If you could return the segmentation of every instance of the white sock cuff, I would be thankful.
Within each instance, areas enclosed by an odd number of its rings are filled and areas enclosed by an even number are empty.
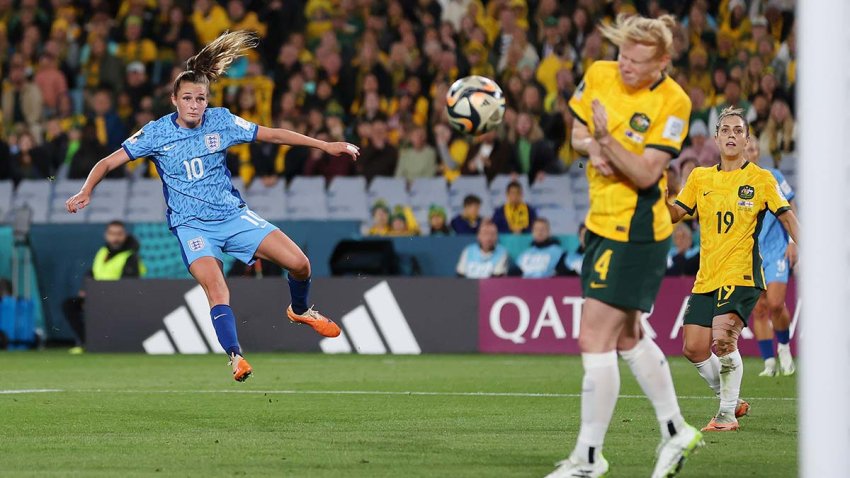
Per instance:
[[[715,356],[716,355],[712,353],[709,357],[709,358],[701,362],[695,363],[694,364],[695,367],[699,369],[700,368],[704,367],[709,364],[713,361],[719,359]]]
[[[613,366],[617,367],[617,352],[613,350],[609,352],[597,353],[582,353],[582,362],[584,369],[601,368]]]
[[[730,353],[719,358],[721,363],[742,363],[742,358],[738,349]]]
[[[635,358],[648,350],[650,350],[655,343],[649,337],[645,336],[630,350],[622,350],[618,353],[626,360],[631,360]]]

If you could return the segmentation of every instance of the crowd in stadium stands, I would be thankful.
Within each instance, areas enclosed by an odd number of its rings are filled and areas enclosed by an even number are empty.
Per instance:
[[[257,144],[236,146],[228,152],[228,168],[247,184],[270,186],[298,175],[323,176],[329,180],[339,175],[400,176],[410,180],[438,175],[450,182],[460,175],[525,174],[531,183],[543,176],[564,172],[577,158],[568,139],[573,119],[566,104],[591,61],[615,58],[616,52],[595,27],[622,12],[656,16],[669,11],[681,21],[674,38],[675,53],[669,74],[690,94],[693,104],[689,142],[669,171],[683,183],[692,168],[719,160],[711,138],[718,112],[728,104],[742,107],[760,139],[763,154],[778,160],[795,147],[794,87],[797,76],[793,0],[579,0],[571,2],[556,0],[194,0],[88,0],[0,0],[0,68],[3,80],[0,179],[84,178],[96,161],[117,148],[125,138],[151,120],[171,111],[170,82],[199,48],[226,30],[253,29],[262,39],[259,47],[232,65],[226,78],[211,87],[211,105],[223,105],[252,122],[292,129],[324,140],[347,140],[363,147],[357,163],[304,148]],[[495,78],[505,91],[508,107],[502,129],[474,138],[459,135],[446,126],[444,95],[452,81],[471,73]],[[388,230],[402,230],[411,215],[379,204]],[[146,161],[134,161],[114,176],[156,177],[156,170]],[[444,211],[434,211],[437,229],[456,229]]]

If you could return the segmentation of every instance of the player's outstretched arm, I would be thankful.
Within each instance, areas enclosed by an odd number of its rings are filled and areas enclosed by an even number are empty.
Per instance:
[[[345,142],[327,142],[303,135],[293,131],[281,128],[270,128],[262,126],[258,126],[257,139],[258,141],[284,145],[299,146],[305,146],[319,149],[330,155],[337,156],[345,154],[350,156],[354,161],[359,157],[360,151],[358,147],[352,144]]]
[[[80,191],[66,201],[66,209],[71,213],[75,213],[89,204],[91,195],[94,189],[105,176],[111,171],[120,167],[129,161],[130,159],[125,150],[120,148],[108,156],[102,159],[93,167]]]
[[[671,158],[669,153],[655,149],[646,149],[642,155],[635,154],[627,150],[615,139],[611,136],[607,128],[607,113],[604,107],[598,100],[594,100],[592,105],[594,129],[594,137],[600,146],[602,154],[610,163],[640,189],[645,189],[654,185],[661,177]]]

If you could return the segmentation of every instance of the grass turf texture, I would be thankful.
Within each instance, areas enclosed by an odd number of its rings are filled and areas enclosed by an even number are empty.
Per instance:
[[[581,368],[579,357],[531,356],[421,356],[417,357],[248,354],[256,375],[244,384],[232,382],[224,356],[69,355],[59,352],[1,354],[4,372],[0,390],[56,389],[60,392],[0,394],[0,476],[307,476],[311,477],[442,476],[540,477],[573,447],[579,425]],[[747,360],[743,389],[753,408],[737,433],[707,434],[705,447],[690,458],[681,477],[797,476],[796,382],[793,378],[759,378],[760,360]],[[605,453],[613,477],[650,476],[660,432],[651,407],[625,365],[621,364],[621,396],[607,437]],[[696,427],[704,426],[718,406],[692,366],[679,357],[670,362],[685,418]],[[430,395],[307,393],[303,391],[336,391],[435,392]],[[537,393],[557,396],[451,395],[458,392]]]

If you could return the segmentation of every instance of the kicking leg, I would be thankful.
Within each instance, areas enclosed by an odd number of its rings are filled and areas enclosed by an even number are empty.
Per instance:
[[[311,269],[309,260],[300,248],[287,236],[281,230],[275,230],[264,238],[257,249],[255,255],[260,258],[272,261],[288,271],[288,280],[292,302],[286,312],[291,321],[309,325],[320,334],[327,337],[337,337],[340,333],[339,327],[332,321],[307,305],[311,279]]]
[[[642,335],[639,311],[628,311],[625,325],[620,334],[617,345],[621,355],[628,364],[633,374],[654,407],[662,436],[652,477],[670,476],[678,471],[691,452],[703,443],[701,433],[684,421],[678,403],[667,359],[658,346],[649,338]]]
[[[618,342],[618,349],[621,355],[627,363],[642,389],[653,405],[663,438],[668,438],[684,427],[685,423],[680,411],[668,362],[660,348],[649,338],[645,336],[641,338],[640,311],[628,311],[626,323],[621,332]]]

